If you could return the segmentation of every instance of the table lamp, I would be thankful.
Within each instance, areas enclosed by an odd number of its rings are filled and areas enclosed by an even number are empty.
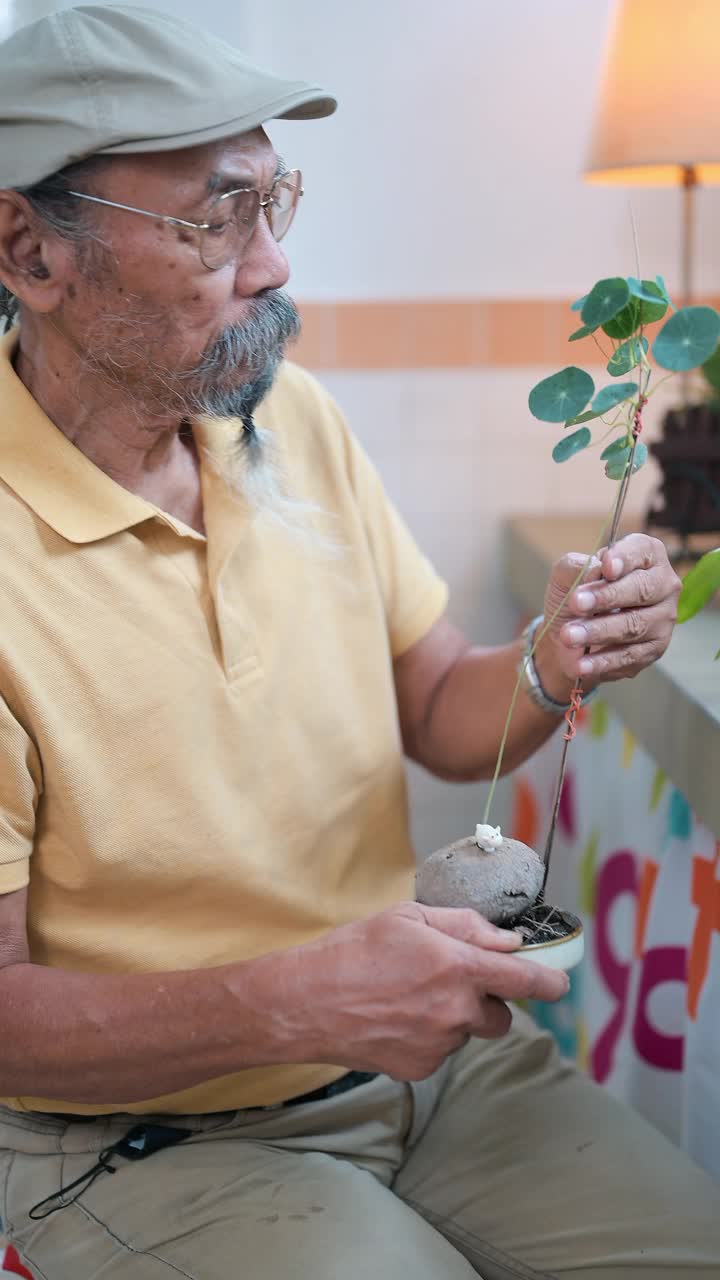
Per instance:
[[[720,0],[623,0],[617,5],[602,74],[594,128],[585,178],[590,183],[625,185],[672,186],[683,187],[682,269],[681,280],[683,305],[693,298],[694,190],[698,184],[720,184]]]
[[[720,184],[720,0],[618,0],[603,65],[589,157],[584,177],[593,184],[675,186],[683,189],[683,206],[680,280],[682,305],[691,304],[696,293],[693,275],[695,222],[694,195],[697,184]],[[662,471],[659,499],[648,514],[648,525],[673,530],[681,536],[681,555],[690,554],[688,535],[720,530],[720,425],[718,403],[689,404],[689,382],[683,378],[682,407],[665,415],[662,438],[649,446]]]

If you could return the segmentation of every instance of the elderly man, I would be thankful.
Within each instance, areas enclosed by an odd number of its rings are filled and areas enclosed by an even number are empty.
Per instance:
[[[0,495],[2,622],[0,629],[0,1216],[35,1274],[55,1280],[176,1275],[201,1280],[472,1277],[710,1278],[720,1267],[720,1194],[664,1140],[581,1077],[504,1001],[563,996],[568,979],[513,955],[519,940],[471,913],[415,906],[403,776],[403,750],[441,777],[484,778],[494,760],[521,648],[473,649],[445,618],[445,590],[385,498],[377,477],[324,391],[281,357],[298,326],[280,243],[301,199],[301,175],[280,162],[261,126],[271,118],[327,116],[335,103],[318,89],[258,72],[230,48],[175,20],[138,8],[69,9],[16,34],[0,52],[0,276],[11,326],[1,350]],[[538,686],[524,693],[510,735],[510,763],[522,761],[551,733],[581,665],[591,682],[632,674],[662,654],[670,638],[678,585],[659,543],[634,535],[607,555],[537,653]],[[556,566],[547,595],[552,608],[576,572],[572,556]]]

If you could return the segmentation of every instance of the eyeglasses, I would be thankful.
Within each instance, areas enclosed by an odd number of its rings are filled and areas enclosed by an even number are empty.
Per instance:
[[[161,220],[170,225],[190,228],[198,232],[198,244],[201,261],[210,270],[218,270],[234,259],[241,259],[256,229],[260,211],[264,210],[272,235],[277,242],[282,240],[292,224],[303,190],[301,172],[297,169],[280,174],[265,195],[255,188],[241,188],[223,193],[211,205],[206,222],[198,223],[115,202],[99,197],[75,191],[67,193],[78,198]]]

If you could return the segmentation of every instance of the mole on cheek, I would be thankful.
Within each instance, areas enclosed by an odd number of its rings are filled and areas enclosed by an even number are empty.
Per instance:
[[[68,286],[67,291],[68,297],[73,300],[76,298],[77,294],[76,288],[72,282]]]

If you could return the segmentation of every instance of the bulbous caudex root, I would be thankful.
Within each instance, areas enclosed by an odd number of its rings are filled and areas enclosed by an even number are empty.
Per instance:
[[[474,837],[467,837],[431,854],[419,867],[416,877],[416,900],[425,905],[439,907],[465,907],[474,909],[497,926],[511,926],[536,902],[543,883],[544,865],[533,849],[517,840],[506,838],[494,849],[479,847]]]

